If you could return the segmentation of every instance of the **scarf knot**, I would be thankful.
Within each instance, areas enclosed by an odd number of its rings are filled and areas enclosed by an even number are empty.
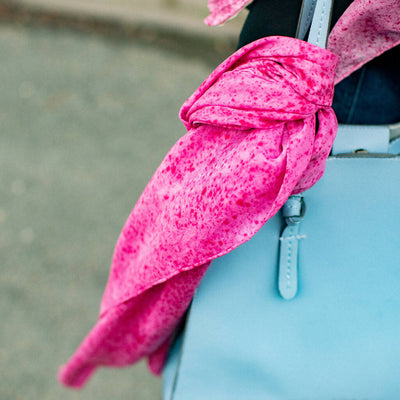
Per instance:
[[[190,98],[184,104],[180,113],[181,119],[188,130],[203,124],[225,127],[234,127],[238,129],[262,128],[278,122],[298,120],[314,114],[320,109],[331,106],[333,94],[333,83],[337,57],[329,51],[296,39],[285,37],[268,37],[245,46],[217,68]]]

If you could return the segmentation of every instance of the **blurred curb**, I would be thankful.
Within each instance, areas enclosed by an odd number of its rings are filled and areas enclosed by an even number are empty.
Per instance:
[[[195,45],[219,53],[231,53],[235,48],[243,17],[222,27],[208,27],[203,22],[203,17],[187,7],[182,9],[171,7],[141,7],[133,2],[126,6],[81,0],[4,0],[0,6],[0,20],[4,20],[45,24],[79,27],[89,30],[98,30],[109,33],[118,33],[130,36],[135,35],[153,42],[158,39],[168,40],[174,42],[176,47]]]

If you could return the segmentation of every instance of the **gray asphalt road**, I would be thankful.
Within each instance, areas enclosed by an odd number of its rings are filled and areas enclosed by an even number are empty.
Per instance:
[[[102,369],[98,372],[83,392],[68,391],[60,386],[55,379],[58,366],[66,361],[96,321],[99,304],[107,278],[114,245],[124,222],[135,202],[164,155],[184,130],[177,116],[180,105],[210,72],[210,67],[197,60],[138,43],[62,30],[22,27],[4,24],[0,28],[0,244],[0,369],[1,373],[0,396],[1,400],[36,399],[118,399],[153,400],[160,399],[161,381],[148,374],[145,363],[123,370]]]

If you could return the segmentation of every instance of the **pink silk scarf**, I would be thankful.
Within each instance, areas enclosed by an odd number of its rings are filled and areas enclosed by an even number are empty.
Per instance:
[[[116,245],[109,279],[102,302],[98,322],[66,365],[61,368],[59,378],[65,385],[80,388],[98,366],[127,366],[148,355],[151,372],[160,373],[175,329],[190,303],[194,292],[212,260],[227,253],[252,237],[280,208],[289,196],[311,187],[321,176],[334,139],[337,123],[331,105],[337,57],[331,52],[299,40],[285,37],[267,37],[252,43],[239,50],[219,66],[183,105],[180,116],[188,131],[170,150],[136,204],[123,229]],[[343,23],[334,40],[337,55],[346,50],[346,40],[340,41],[340,34],[346,31]],[[345,71],[356,69],[352,63]]]
[[[219,25],[224,23],[228,20],[233,18],[244,8],[249,4],[253,2],[253,0],[208,0],[208,7],[210,14],[204,21],[204,23],[210,26],[214,26]]]
[[[339,56],[339,62],[336,73],[335,84],[343,79],[372,59],[378,56],[388,50],[400,44],[400,0],[355,0],[344,13],[334,27],[329,37],[327,49]]]

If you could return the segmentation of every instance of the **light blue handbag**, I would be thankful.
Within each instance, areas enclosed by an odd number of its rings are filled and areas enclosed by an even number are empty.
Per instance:
[[[183,332],[172,347],[164,373],[163,400],[400,400],[400,145],[399,130],[386,126],[340,126],[323,178],[312,188],[298,196],[292,196],[278,214],[266,223],[252,239],[226,255],[213,261],[194,297]]]
[[[328,159],[325,175],[314,187],[303,193],[302,201],[295,197],[249,241],[225,256],[213,261],[194,297],[183,335],[173,346],[165,371],[164,400],[227,399],[300,400],[399,400],[400,393],[400,138],[388,144],[389,130],[384,127],[343,126],[338,133],[333,155]],[[282,261],[282,247],[287,250],[286,242],[292,241],[291,274],[287,279],[287,255]],[[301,203],[302,208],[289,207]],[[362,148],[368,152],[353,152]],[[290,281],[289,290],[285,284]]]

